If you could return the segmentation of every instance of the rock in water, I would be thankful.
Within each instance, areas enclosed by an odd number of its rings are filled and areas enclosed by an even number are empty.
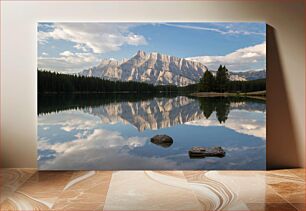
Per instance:
[[[174,143],[170,142],[160,143],[155,143],[151,141],[152,143],[162,147],[165,148],[171,147],[170,146]]]
[[[151,142],[154,144],[161,146],[165,148],[169,147],[173,144],[173,140],[170,136],[166,135],[155,135],[155,136],[151,138]]]
[[[189,157],[192,158],[197,158],[214,157],[224,157],[225,155],[225,151],[220,147],[210,147],[212,148],[204,147],[192,147],[189,151]]]

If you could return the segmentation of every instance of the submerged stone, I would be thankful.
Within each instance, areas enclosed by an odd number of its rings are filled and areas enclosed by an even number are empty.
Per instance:
[[[224,157],[225,155],[225,151],[221,148],[223,147],[217,146],[219,147],[192,147],[189,151],[189,157],[192,158],[197,158],[214,157]]]
[[[151,138],[151,142],[154,144],[161,146],[165,148],[169,147],[173,144],[173,140],[170,136],[166,135],[155,135],[155,136]]]

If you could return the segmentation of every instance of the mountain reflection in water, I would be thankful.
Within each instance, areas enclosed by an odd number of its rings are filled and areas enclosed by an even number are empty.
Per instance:
[[[44,114],[52,112],[57,112],[61,110],[74,109],[81,109],[85,112],[99,117],[101,119],[101,123],[108,123],[113,124],[120,121],[134,125],[139,131],[143,131],[147,129],[155,130],[202,119],[204,118],[209,119],[214,112],[219,123],[225,123],[228,118],[230,111],[234,109],[258,112],[265,112],[266,108],[265,101],[247,98],[221,97],[192,98],[185,96],[179,96],[167,98],[155,97],[155,98],[136,101],[131,98],[122,98],[111,95],[108,96],[102,95],[100,99],[96,94],[91,102],[85,99],[84,101],[78,98],[69,99],[64,96],[64,99],[58,98],[54,99],[54,96],[50,95],[42,97],[41,101],[42,101],[49,106],[45,110],[41,104],[39,114]]]
[[[220,97],[199,98],[183,96],[138,96],[134,94],[105,94],[85,95],[39,95],[38,102],[38,158],[39,168],[52,170],[63,169],[114,169],[240,169],[265,169],[266,114],[266,106],[265,101],[250,98]],[[226,152],[226,158],[207,158],[199,160],[190,160],[188,154],[188,149],[194,146],[222,146]],[[150,142],[150,138],[157,134],[166,134],[172,137],[174,141],[171,146],[161,147]]]

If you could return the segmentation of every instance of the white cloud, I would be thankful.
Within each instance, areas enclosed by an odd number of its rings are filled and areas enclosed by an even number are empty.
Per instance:
[[[74,130],[76,128],[68,126],[65,126],[60,128],[67,132],[70,132]]]
[[[236,28],[229,24],[224,25],[223,29],[222,29],[215,27],[209,27],[197,26],[181,24],[165,23],[160,23],[163,25],[179,28],[190,29],[197,30],[201,30],[214,32],[219,33],[225,35],[256,35],[265,36],[265,33],[261,32],[254,31],[250,31],[240,28]]]
[[[75,115],[77,111],[66,111],[59,113],[54,113],[50,115],[46,115],[39,116],[39,125],[45,127],[47,126],[67,131],[74,131],[78,132],[74,135],[75,139],[65,142],[56,139],[56,141],[48,139],[45,137],[39,137],[38,144],[38,148],[41,152],[38,160],[42,159],[39,165],[39,169],[124,169],[143,169],[149,166],[156,169],[164,168],[177,169],[176,162],[165,159],[167,158],[149,157],[144,157],[140,155],[134,155],[129,153],[129,151],[143,146],[149,141],[148,137],[142,136],[135,136],[129,137],[123,136],[120,132],[98,128],[96,128],[100,120],[87,114]],[[44,162],[43,158],[49,158]],[[47,154],[43,153],[47,150]]]
[[[88,150],[91,148],[97,148],[98,144],[100,149],[103,148],[107,149],[111,148],[115,148],[124,146],[128,146],[130,149],[142,146],[144,145],[147,139],[146,137],[134,137],[124,138],[119,132],[115,131],[110,131],[102,129],[94,129],[94,131],[85,138],[78,139],[67,142],[62,143],[58,143],[50,145],[45,141],[41,141],[40,144],[39,149],[49,149],[53,150],[58,153],[70,152],[82,149],[83,150]]]
[[[60,54],[60,55],[66,57],[73,56],[73,53],[69,51],[65,51],[61,53]]]
[[[42,52],[43,57],[44,56],[47,56],[49,54],[45,52]]]
[[[88,50],[84,44],[81,44],[77,43],[77,44],[73,46],[75,48],[84,52],[88,52]]]
[[[74,43],[72,50],[67,50],[54,57],[38,57],[38,68],[65,73],[75,73],[94,65],[99,61],[99,53],[104,53],[106,52],[120,50],[120,47],[125,44],[138,46],[137,45],[146,44],[146,40],[143,36],[134,33],[129,30],[134,24],[91,23],[56,23],[51,26],[48,26],[48,31],[38,31],[38,41],[40,45],[49,44],[54,40],[62,40],[69,41]],[[77,51],[81,51],[82,53],[73,51],[73,48]],[[47,54],[42,54],[43,56],[47,56]]]
[[[206,126],[223,126],[227,128],[231,129],[239,133],[250,135],[261,138],[266,141],[266,113],[264,112],[260,112],[254,113],[254,111],[238,110],[231,110],[229,114],[228,118],[225,123],[221,124],[219,122],[216,118],[215,112],[213,113],[209,119],[202,119],[184,123],[189,125]]]
[[[60,55],[66,57],[72,56],[75,54],[69,51],[65,51],[61,53],[60,54]]]
[[[103,53],[111,51],[115,51],[119,50],[121,46],[125,44],[132,45],[141,45],[146,44],[146,39],[141,35],[136,34],[128,30],[133,26],[132,24],[104,23],[55,23],[52,31],[44,32],[46,31],[38,31],[38,40],[40,44],[44,44],[48,42],[49,39],[62,40],[71,41],[76,43],[75,48],[86,48],[90,49],[95,53]]]
[[[242,71],[254,69],[265,69],[266,61],[266,42],[263,42],[263,43],[256,45],[244,48],[239,49],[231,53],[227,54],[223,56],[205,56],[191,57],[186,59],[197,61],[202,63],[207,66],[211,70],[216,70],[220,64],[222,65],[226,65],[229,70],[232,71]]]
[[[54,137],[39,130],[38,150],[40,151],[39,156],[39,168],[48,170],[57,169],[122,169],[181,169],[200,168],[204,164],[212,168],[216,168],[217,161],[209,159],[184,161],[179,159],[179,157],[185,158],[186,154],[179,151],[178,154],[170,154],[166,157],[152,156],[146,156],[137,153],[138,149],[145,147],[149,141],[149,137],[144,134],[137,134],[130,136],[123,131],[119,131],[102,128],[99,126],[110,123],[101,122],[100,118],[86,113],[84,111],[74,110],[69,110],[47,115],[42,115],[38,117],[38,125],[43,128],[48,127],[53,130],[52,134],[60,134],[64,131],[69,131],[73,136],[72,140],[65,141],[57,136]],[[237,109],[231,111],[225,124],[221,125],[241,133],[252,135],[258,137],[262,137],[265,141],[265,112],[261,112],[255,113]],[[209,119],[197,120],[185,124],[205,126],[221,126],[216,118],[214,112]],[[239,154],[244,150],[260,150],[264,145],[263,141],[261,146],[250,148],[244,145],[238,148],[230,150]],[[241,156],[228,157],[232,166],[236,161],[238,168],[241,163],[239,160]],[[252,162],[256,157],[250,157],[248,162]],[[219,168],[225,168],[223,165]]]
[[[100,119],[96,117],[92,117],[90,118],[85,114],[81,114],[76,110],[66,110],[65,112],[61,112],[61,114],[55,113],[51,115],[42,115],[38,117],[38,121],[40,126],[48,127],[56,125],[61,126],[60,128],[66,131],[79,130],[89,130],[94,128],[100,121]]]
[[[75,73],[87,68],[96,64],[99,60],[95,54],[89,53],[74,53],[69,51],[65,51],[61,53],[59,57],[38,57],[38,68],[40,69],[44,69],[58,72],[67,73]]]
[[[100,169],[121,169],[140,168],[144,168],[148,166],[153,166],[157,168],[166,161],[161,158],[150,158],[134,155],[130,155],[128,151],[145,145],[148,140],[148,137],[131,137],[127,138],[122,136],[119,132],[100,129],[96,129],[86,137],[62,143],[50,143],[45,140],[39,140],[38,147],[40,151],[48,150],[53,151],[56,156],[40,164],[40,169]],[[175,166],[175,162],[168,161],[165,165]],[[128,166],[123,160],[130,161]]]

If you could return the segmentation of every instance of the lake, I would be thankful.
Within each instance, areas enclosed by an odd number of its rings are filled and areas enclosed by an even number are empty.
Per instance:
[[[93,94],[53,95],[38,95],[38,165],[40,170],[144,170],[234,170],[247,169],[262,170],[266,168],[266,101],[260,99],[236,97],[216,97],[200,98],[174,95],[170,96],[153,96],[149,94],[140,96],[136,94]],[[227,154],[223,157],[210,157],[194,159],[189,157],[188,150],[194,146],[203,146],[208,147],[221,146]],[[150,142],[150,138],[158,134],[166,134],[173,138],[173,145],[158,145]]]

